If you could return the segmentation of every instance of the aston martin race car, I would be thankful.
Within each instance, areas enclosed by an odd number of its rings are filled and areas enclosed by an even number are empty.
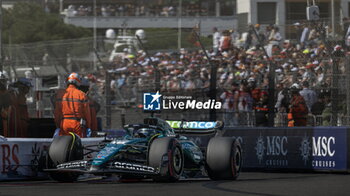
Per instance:
[[[149,178],[155,181],[172,182],[179,180],[181,176],[194,174],[194,171],[205,173],[213,180],[235,180],[240,174],[242,163],[242,150],[239,142],[233,138],[220,136],[220,131],[223,125],[219,122],[204,122],[194,121],[190,122],[178,121],[167,121],[157,118],[145,118],[144,124],[132,124],[124,126],[125,135],[119,138],[107,139],[107,138],[93,149],[92,146],[83,147],[80,138],[73,133],[69,136],[60,136],[55,138],[51,144],[49,150],[49,157],[51,168],[44,170],[48,172],[52,179],[63,182],[71,182],[76,181],[81,174],[92,174],[100,176],[108,176],[113,174],[125,179],[132,178]],[[211,134],[215,133],[215,136],[210,139],[206,148],[202,149],[184,135],[187,134]],[[95,155],[91,158],[85,158],[83,157],[94,152]]]

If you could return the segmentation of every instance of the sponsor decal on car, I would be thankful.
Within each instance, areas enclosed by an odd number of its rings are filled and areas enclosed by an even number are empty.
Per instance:
[[[216,124],[216,122],[212,122],[196,121],[184,122],[186,121],[167,121],[167,122],[172,128],[177,129],[181,128],[188,129],[211,129],[215,128]]]
[[[70,162],[57,165],[57,169],[66,169],[77,168],[81,168],[86,166],[87,165],[87,161],[78,161],[74,162]]]
[[[122,169],[138,171],[152,172],[153,173],[155,172],[155,168],[149,166],[136,164],[121,162],[114,162],[112,165],[113,168]]]

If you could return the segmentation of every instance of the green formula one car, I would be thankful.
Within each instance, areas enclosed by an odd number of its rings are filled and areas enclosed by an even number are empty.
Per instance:
[[[192,174],[196,172],[206,173],[211,180],[235,180],[240,174],[242,163],[242,150],[239,142],[233,138],[220,136],[220,130],[223,125],[219,122],[210,122],[194,121],[190,122],[176,121],[167,121],[157,118],[146,118],[143,124],[131,124],[124,127],[126,133],[124,137],[106,140],[92,150],[92,146],[82,147],[80,138],[73,134],[70,136],[62,136],[54,138],[49,150],[49,155],[51,164],[51,168],[46,170],[53,179],[58,181],[69,182],[76,181],[79,175],[87,173],[96,175],[107,176],[113,174],[119,175],[122,178],[150,178],[157,181],[173,182],[179,180],[181,176]],[[209,141],[206,149],[202,149],[186,137],[180,134],[212,134],[217,133]],[[89,159],[83,159],[84,155],[88,154],[94,152],[94,156]]]

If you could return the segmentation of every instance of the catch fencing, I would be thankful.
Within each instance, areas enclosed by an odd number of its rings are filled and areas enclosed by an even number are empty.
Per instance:
[[[160,87],[160,93],[164,95],[191,95],[193,99],[205,101],[212,97],[212,91],[216,90],[216,101],[224,101],[219,97],[231,88],[232,81],[239,83],[244,79],[254,78],[257,83],[257,87],[264,91],[269,92],[268,82],[273,80],[276,84],[269,98],[274,98],[276,103],[278,93],[282,89],[280,83],[287,89],[294,83],[301,83],[306,80],[310,82],[310,89],[315,91],[317,95],[326,94],[329,98],[327,109],[328,113],[318,114],[309,113],[308,126],[349,126],[350,106],[350,63],[347,44],[341,38],[316,36],[303,50],[299,50],[298,41],[290,38],[289,43],[293,45],[290,51],[284,50],[288,42],[280,42],[280,49],[273,50],[271,58],[264,58],[264,52],[253,47],[257,42],[252,42],[250,49],[244,50],[236,48],[243,45],[244,40],[240,39],[232,50],[219,56],[211,56],[211,64],[202,50],[192,45],[193,37],[191,33],[183,36],[181,41],[187,43],[186,48],[180,51],[176,50],[176,44],[166,45],[160,45],[159,40],[171,40],[171,43],[177,43],[176,31],[165,31],[148,35],[148,41],[145,45],[158,68],[161,81],[156,81],[156,72],[151,62],[145,63],[146,56],[142,52],[133,54],[123,61],[119,58],[112,62],[108,60],[112,45],[99,37],[95,40],[90,38],[12,45],[4,45],[4,70],[8,72],[12,80],[16,78],[25,76],[26,71],[30,71],[33,77],[41,78],[42,84],[36,86],[29,99],[31,117],[52,117],[52,105],[49,99],[60,82],[57,75],[64,79],[66,74],[73,71],[79,71],[84,77],[92,73],[96,79],[92,82],[93,91],[92,95],[101,106],[101,110],[98,114],[104,121],[104,128],[119,128],[122,124],[133,122],[151,114],[142,112],[143,92],[156,92],[157,83]],[[253,107],[246,112],[240,111],[232,114],[224,109],[216,111],[216,119],[226,121],[227,126],[243,126],[252,127],[256,126],[256,114]],[[160,113],[153,114],[164,118],[171,119],[210,120],[210,110],[204,110],[168,111],[164,110]],[[286,114],[274,110],[274,126],[287,126]],[[96,44],[99,56],[103,62],[97,60],[94,49]],[[269,69],[273,63],[275,67],[275,73],[273,77]],[[212,72],[216,72],[215,89],[210,85],[214,83]],[[205,44],[208,49],[208,54],[212,54],[211,47]],[[43,114],[36,114],[39,109]]]

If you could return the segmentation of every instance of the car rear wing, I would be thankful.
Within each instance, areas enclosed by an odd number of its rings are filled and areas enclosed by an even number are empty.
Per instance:
[[[223,128],[223,122],[221,121],[175,121],[167,120],[169,121],[166,121],[170,126],[172,128],[175,130],[175,133],[180,133],[199,134],[206,134],[215,133]]]

